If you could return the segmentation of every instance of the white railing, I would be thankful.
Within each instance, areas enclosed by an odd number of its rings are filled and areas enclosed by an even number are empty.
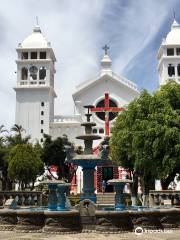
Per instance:
[[[46,85],[46,83],[43,79],[43,81],[37,81],[35,80],[31,81],[25,80],[21,80],[19,83],[20,86],[24,86],[24,85],[28,86],[35,85]]]
[[[117,75],[114,73],[111,75],[117,80],[132,88],[135,90],[139,90],[137,88],[137,85],[131,81],[121,76],[121,77]]]
[[[81,122],[81,116],[79,115],[73,115],[65,116],[59,115],[55,115],[54,118],[54,123],[66,123],[73,122],[77,123]]]

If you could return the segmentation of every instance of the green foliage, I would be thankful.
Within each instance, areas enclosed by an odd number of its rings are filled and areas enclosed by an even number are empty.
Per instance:
[[[53,140],[52,140],[51,136],[47,135],[44,135],[45,139],[43,146],[42,159],[42,160],[48,168],[53,165],[57,166],[57,169],[58,179],[65,179],[70,182],[71,181],[75,171],[74,170],[72,167],[72,165],[65,162],[66,156],[66,151],[65,147],[67,147],[72,148],[73,146],[68,140],[67,136],[63,136],[63,138],[59,137]]]
[[[31,145],[29,144],[19,144],[15,146],[10,150],[10,152],[8,162],[8,174],[11,180],[19,181],[22,184],[27,184],[34,181],[38,175],[43,173],[43,164],[40,158],[39,152]]]
[[[54,140],[52,140],[51,136],[47,135],[45,135],[45,140],[43,146],[43,153],[42,158],[45,164],[49,166],[54,165],[59,166],[57,165],[62,165],[64,162],[65,158],[66,154],[65,156],[64,146],[62,138],[59,137]]]
[[[136,171],[141,178],[144,188],[148,188],[152,187],[153,179],[158,178],[167,183],[163,185],[166,188],[180,170],[180,86],[174,82],[170,82],[164,86],[153,95],[151,95],[145,91],[142,92],[139,97],[129,104],[127,109],[118,117],[113,129],[111,140],[111,153],[112,159],[122,166],[132,171]]]
[[[80,200],[80,195],[71,195],[67,198],[69,198],[71,206],[75,206],[75,205],[79,204]]]

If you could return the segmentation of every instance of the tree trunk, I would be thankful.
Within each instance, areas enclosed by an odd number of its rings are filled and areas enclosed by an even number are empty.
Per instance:
[[[133,182],[131,186],[131,196],[132,206],[135,206],[137,202],[138,187],[138,176],[136,172],[134,172],[133,175]]]
[[[142,199],[142,206],[148,206],[149,194],[149,190],[154,190],[155,188],[155,179],[151,176],[153,175],[149,174],[148,175],[141,178],[142,194],[143,194]]]
[[[149,202],[149,195],[145,194],[143,194],[142,199],[142,206],[148,206]]]

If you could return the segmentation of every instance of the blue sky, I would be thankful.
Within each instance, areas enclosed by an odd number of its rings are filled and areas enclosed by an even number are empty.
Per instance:
[[[0,6],[0,77],[0,125],[3,124],[8,128],[14,124],[15,110],[15,93],[13,89],[16,83],[16,53],[15,49],[20,41],[21,42],[31,33],[35,22],[35,17],[39,16],[39,24],[44,35],[50,41],[55,53],[57,60],[56,67],[55,86],[58,97],[55,103],[55,114],[72,114],[73,110],[73,103],[71,95],[75,90],[75,86],[86,80],[93,77],[99,70],[100,61],[103,55],[102,46],[107,43],[110,45],[110,56],[113,63],[112,68],[115,73],[123,76],[136,83],[139,89],[146,89],[151,92],[158,88],[158,80],[156,55],[162,40],[170,30],[173,19],[173,11],[176,11],[176,20],[180,22],[180,0],[90,0],[25,0],[5,0]]]

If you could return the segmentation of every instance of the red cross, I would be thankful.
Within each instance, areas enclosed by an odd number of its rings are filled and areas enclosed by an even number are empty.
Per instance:
[[[91,111],[94,112],[105,112],[105,135],[108,136],[109,136],[110,131],[109,120],[109,113],[112,112],[119,112],[124,110],[124,108],[120,107],[121,108],[117,107],[110,107],[109,104],[109,93],[106,92],[105,94],[104,103],[104,107],[99,107],[91,108]]]

